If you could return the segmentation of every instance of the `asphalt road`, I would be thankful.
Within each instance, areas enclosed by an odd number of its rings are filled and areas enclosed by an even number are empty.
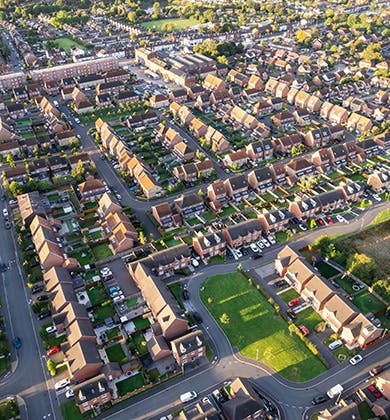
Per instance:
[[[360,383],[368,378],[367,370],[379,363],[384,364],[390,363],[390,356],[388,352],[388,343],[382,343],[369,350],[362,352],[364,359],[358,366],[351,366],[347,361],[331,369],[314,379],[304,383],[294,383],[284,379],[267,366],[257,362],[250,363],[243,361],[233,349],[221,329],[200,301],[199,292],[201,285],[206,278],[218,274],[228,273],[236,270],[239,261],[217,265],[205,266],[185,281],[190,295],[190,300],[186,302],[187,309],[197,311],[203,319],[202,327],[208,338],[217,356],[211,365],[198,371],[190,376],[186,376],[181,380],[172,381],[152,391],[144,398],[135,398],[112,409],[109,414],[100,416],[101,418],[125,420],[129,418],[148,419],[174,411],[180,404],[179,398],[180,394],[189,390],[195,390],[199,395],[203,396],[218,385],[231,378],[241,376],[253,379],[266,396],[268,396],[279,404],[283,417],[289,420],[306,419],[311,412],[311,401],[314,396],[325,393],[328,389],[338,383],[343,385],[345,390],[353,389]],[[290,244],[294,249],[298,249],[310,243],[315,239],[325,233],[331,235],[350,232],[361,229],[369,224],[379,212],[389,207],[389,203],[381,203],[347,224],[336,224],[301,234]],[[262,264],[272,262],[284,245],[280,245],[263,250]],[[242,260],[243,270],[249,270],[258,265],[258,261],[248,260]]]
[[[16,250],[13,230],[4,229],[3,217],[1,213],[0,220],[0,241],[1,245],[0,262],[10,265],[8,271],[0,274],[0,293],[2,305],[1,311],[5,319],[6,333],[9,340],[12,359],[12,373],[0,380],[0,398],[7,395],[18,395],[24,400],[28,410],[29,418],[34,419],[50,418],[57,419],[61,418],[55,398],[55,392],[48,390],[46,380],[50,379],[45,366],[46,360],[42,358],[44,352],[38,335],[39,323],[33,315],[30,309],[28,292],[25,287],[20,264],[20,258]],[[22,346],[19,350],[15,350],[11,343],[12,338],[17,336],[21,338]],[[4,209],[5,203],[1,201],[0,207]]]

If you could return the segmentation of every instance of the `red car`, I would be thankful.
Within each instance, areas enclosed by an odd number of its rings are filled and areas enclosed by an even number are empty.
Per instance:
[[[376,386],[372,385],[369,385],[367,388],[370,393],[376,398],[381,398],[382,394],[381,393]]]
[[[293,299],[288,302],[288,306],[290,307],[294,307],[298,305],[299,303],[299,298],[295,298]]]
[[[47,356],[52,355],[60,351],[60,347],[58,346],[55,346],[51,347],[51,348],[47,350],[47,353],[46,351]]]
[[[318,218],[317,221],[320,225],[325,225],[324,221],[320,218]]]
[[[309,335],[310,331],[309,330],[304,324],[298,326],[298,330],[302,333],[303,336],[305,336]]]

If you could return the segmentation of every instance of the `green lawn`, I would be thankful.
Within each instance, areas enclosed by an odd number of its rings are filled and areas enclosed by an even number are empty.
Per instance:
[[[355,292],[352,286],[354,283],[354,282],[350,277],[346,276],[344,277],[340,276],[333,280],[349,294],[351,294]]]
[[[89,238],[92,240],[97,240],[102,238],[102,231],[98,230],[99,231],[95,231],[88,234]]]
[[[136,334],[132,335],[132,338],[136,348],[141,356],[147,353],[148,352],[144,335],[141,333]]]
[[[138,373],[138,374],[132,376],[122,381],[116,383],[117,388],[118,392],[119,395],[122,396],[137,389],[142,387],[146,383],[142,373]]]
[[[217,255],[210,258],[210,263],[214,264],[223,263],[225,261],[225,257],[222,255]]]
[[[108,330],[105,331],[108,340],[114,339],[113,338],[117,337],[120,331],[120,329],[119,327],[115,327]]]
[[[68,53],[71,49],[71,48],[75,46],[81,49],[85,50],[86,48],[82,45],[76,42],[69,38],[63,37],[65,38],[58,38],[53,41],[57,44],[58,49],[59,48],[62,48],[64,51]]]
[[[172,25],[172,30],[182,30],[188,27],[193,26],[198,24],[197,20],[191,19],[174,18],[170,19],[163,19],[153,20],[141,23],[141,26],[147,29],[153,29],[157,31],[164,31],[164,26]]]
[[[84,420],[85,418],[81,413],[77,406],[76,405],[74,400],[72,400],[62,404],[61,405],[60,407],[63,420]]]
[[[93,307],[99,305],[105,301],[108,300],[108,295],[104,288],[105,287],[101,284],[97,284],[99,285],[93,286],[87,290],[87,293]]]
[[[290,334],[287,323],[281,317],[275,313],[274,308],[267,302],[266,298],[255,289],[241,273],[232,273],[211,277],[205,281],[201,290],[201,299],[205,305],[224,331],[233,346],[237,347],[244,356],[264,362],[288,380],[301,382],[313,378],[325,371],[325,366],[309,351],[301,340],[294,334]],[[225,312],[231,319],[227,324],[223,324],[220,319]],[[208,302],[208,297],[212,299],[211,303]]]
[[[293,299],[296,298],[300,297],[300,295],[292,288],[293,289],[289,289],[279,295],[278,295],[284,302],[288,302]]]
[[[147,373],[149,377],[151,382],[156,382],[160,377],[159,369],[155,368],[151,370],[147,372]]]
[[[93,312],[94,314],[95,323],[99,323],[104,321],[107,318],[113,317],[116,313],[116,312],[112,304],[110,302],[110,304],[103,307],[101,306],[95,307]]]
[[[97,261],[107,258],[113,255],[107,243],[101,243],[103,244],[96,245],[91,247],[93,253]]]
[[[323,321],[320,315],[318,314],[310,307],[305,309],[297,314],[298,316],[298,322],[304,324],[311,332],[315,332],[315,328],[319,323]]]
[[[176,282],[178,283],[175,283],[168,285],[168,287],[170,291],[174,296],[177,301],[182,308],[184,308],[183,302],[182,299],[182,292],[181,294],[182,289],[182,285],[180,282]]]
[[[360,310],[363,314],[369,313],[370,312],[374,313],[380,310],[384,307],[384,304],[381,302],[374,296],[367,291],[366,291],[356,296],[352,301],[352,303],[356,305]]]
[[[317,267],[320,273],[323,277],[328,278],[332,277],[338,274],[340,272],[325,262],[323,261],[319,261],[321,262],[316,263],[316,267]]]
[[[390,220],[390,209],[386,209],[377,215],[373,221],[371,222],[369,226],[373,226],[387,221]]]
[[[137,296],[135,296],[129,299],[125,302],[127,307],[130,308],[136,305],[137,304],[137,300],[138,300]]]
[[[228,216],[235,213],[236,211],[233,207],[229,205],[229,206],[223,208],[219,213],[220,218]]]
[[[372,418],[375,418],[375,416],[372,410],[368,404],[367,401],[362,401],[364,402],[359,403],[358,408],[359,413],[361,418],[361,420],[368,420]]]
[[[127,361],[127,359],[122,347],[119,343],[105,349],[108,358],[110,362],[115,362],[122,363],[126,361]]]
[[[201,215],[201,218],[202,216],[205,220],[210,221],[215,220],[216,217],[211,212],[207,212]]]
[[[138,318],[133,321],[135,326],[137,330],[142,330],[148,328],[150,325],[150,321],[146,318]]]

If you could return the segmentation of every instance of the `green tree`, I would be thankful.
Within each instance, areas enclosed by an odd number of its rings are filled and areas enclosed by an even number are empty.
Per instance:
[[[14,168],[16,166],[15,163],[13,155],[10,153],[9,153],[6,158],[6,160],[10,167]]]
[[[227,313],[223,313],[220,318],[221,323],[226,325],[230,323],[230,318],[228,314]]]
[[[14,197],[16,197],[19,195],[23,193],[23,189],[21,185],[19,185],[16,181],[12,181],[9,186],[9,188],[8,186],[10,194]]]
[[[86,173],[86,169],[82,161],[80,159],[77,163],[76,167],[71,171],[71,176],[78,182],[82,182],[84,179]]]
[[[152,18],[154,19],[158,19],[160,17],[161,9],[160,4],[159,2],[155,2],[153,5],[153,9]]]
[[[346,267],[348,271],[369,284],[372,284],[375,274],[377,267],[377,265],[373,259],[365,254],[353,253],[347,260]]]
[[[147,239],[143,231],[140,231],[139,234],[139,242],[143,245],[147,243]]]

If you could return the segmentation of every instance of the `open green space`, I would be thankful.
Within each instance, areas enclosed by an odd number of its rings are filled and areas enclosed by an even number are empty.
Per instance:
[[[141,23],[141,26],[147,29],[150,29],[158,31],[165,31],[169,28],[169,31],[174,30],[182,30],[187,28],[199,24],[195,19],[175,18],[170,19],[161,19],[153,20]]]
[[[87,293],[93,307],[99,305],[108,299],[108,296],[106,291],[103,285],[102,284],[98,284],[95,286],[93,286],[87,290]]]
[[[241,354],[249,358],[256,359],[268,365],[285,378],[294,381],[305,381],[315,377],[325,371],[325,367],[316,356],[311,353],[297,335],[289,332],[287,324],[275,310],[262,294],[240,273],[231,273],[211,277],[204,282],[200,294],[202,301],[224,331],[233,346],[237,347]]]
[[[72,47],[77,47],[84,50],[87,49],[83,45],[69,38],[65,37],[61,38],[58,38],[54,40],[54,41],[57,46],[57,47],[62,49],[66,52],[69,53]]]
[[[112,252],[109,247],[108,243],[102,243],[102,244],[91,246],[92,253],[94,254],[96,261],[98,261],[112,256],[113,255]]]
[[[385,305],[381,302],[373,295],[368,291],[364,291],[364,292],[360,294],[353,298],[352,303],[358,307],[363,314],[372,313],[374,313],[384,308]]]
[[[75,400],[67,401],[68,402],[61,404],[60,408],[63,420],[84,420],[86,417],[82,415],[79,409],[75,404]]]
[[[127,359],[122,347],[119,343],[105,349],[105,351],[110,362],[115,362],[122,363],[127,361]]]
[[[327,263],[323,261],[321,261],[316,263],[316,266],[320,273],[323,277],[328,278],[332,277],[340,273],[339,272],[339,271],[334,268]]]
[[[121,396],[140,388],[144,385],[146,384],[144,377],[142,373],[138,373],[122,381],[116,383],[118,394]]]
[[[288,302],[293,299],[295,298],[299,298],[301,296],[294,290],[296,289],[291,288],[278,295],[284,302]]]

